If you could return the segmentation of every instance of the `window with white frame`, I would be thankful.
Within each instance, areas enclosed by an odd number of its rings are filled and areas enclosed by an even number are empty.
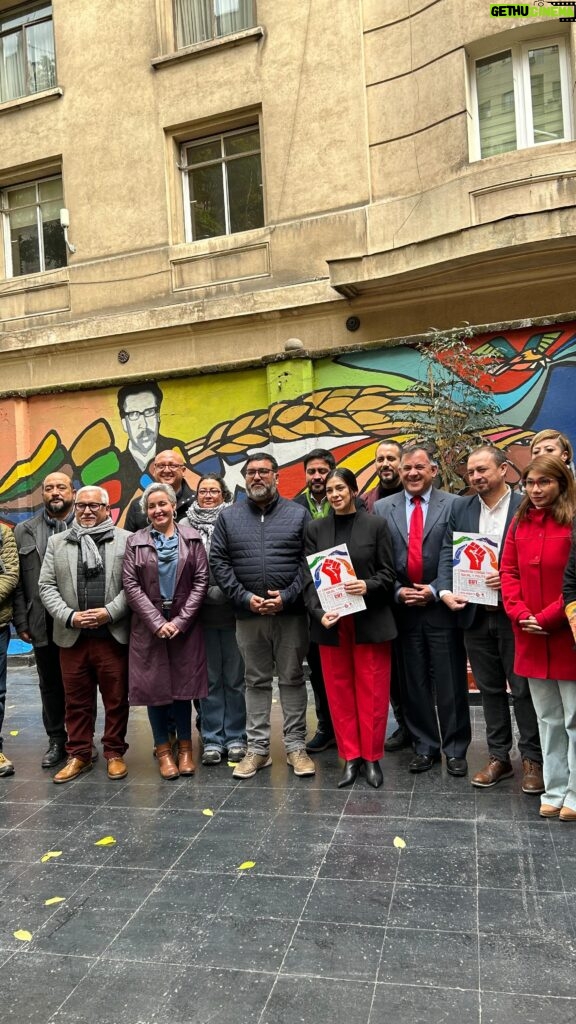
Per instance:
[[[560,38],[524,43],[474,61],[473,80],[477,118],[477,153],[483,158],[504,152],[572,138],[569,68],[565,40]]]
[[[264,211],[259,127],[253,125],[245,128],[185,143],[182,147],[181,169],[183,174],[186,235],[188,241],[204,239],[244,231],[264,226]]]
[[[255,23],[255,0],[174,0],[175,5],[174,16],[177,48],[181,48],[213,39],[217,39],[253,27]]]
[[[60,221],[60,210],[63,206],[63,185],[61,175],[4,188],[1,193],[7,277],[31,274],[66,266],[67,262],[64,234]]]
[[[52,14],[52,4],[36,3],[0,11],[0,103],[40,92],[54,87],[56,83],[56,69]]]

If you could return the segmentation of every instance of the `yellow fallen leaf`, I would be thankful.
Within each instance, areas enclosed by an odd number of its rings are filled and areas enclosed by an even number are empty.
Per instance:
[[[9,734],[9,735],[14,737],[18,735],[19,734],[19,730],[11,730]]]
[[[106,836],[99,840],[93,845],[102,846],[106,846],[116,844],[115,838],[111,836]]]
[[[18,930],[13,933],[15,939],[22,941],[31,941],[33,935],[29,931],[25,930]]]
[[[396,836],[393,841],[393,844],[396,848],[403,849],[406,847],[406,842],[400,837]]]
[[[239,865],[239,870],[244,870],[253,868],[255,866],[255,862],[253,861],[247,860],[249,861],[245,861]]]
[[[56,858],[62,855],[62,851],[49,851],[41,857],[41,862],[46,862],[52,858]]]
[[[214,811],[208,808],[207,808],[202,810],[203,815],[208,816],[210,817],[214,815]]]
[[[228,767],[233,768],[233,769],[236,768],[237,764],[236,762],[232,762],[228,761],[227,763]]]
[[[49,906],[61,902],[66,901],[64,897],[55,896],[46,900],[44,905]]]

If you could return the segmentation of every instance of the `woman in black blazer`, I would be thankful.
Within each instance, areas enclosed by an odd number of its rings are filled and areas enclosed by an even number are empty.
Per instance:
[[[349,469],[335,469],[326,477],[326,495],[332,510],[327,517],[309,522],[306,529],[305,554],[311,555],[346,543],[357,579],[344,585],[347,593],[363,596],[367,609],[345,616],[323,610],[307,562],[305,566],[304,598],[311,618],[311,639],[319,644],[323,672],[339,753],[346,763],[339,787],[350,785],[362,769],[369,784],[376,788],[384,782],[379,762],[383,752],[389,704],[391,641],[396,635],[396,627],[390,606],[395,576],[390,535],[384,520],[357,509],[355,503],[358,487],[355,475]]]

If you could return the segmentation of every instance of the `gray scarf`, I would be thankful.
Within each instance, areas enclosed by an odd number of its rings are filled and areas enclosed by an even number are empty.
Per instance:
[[[93,538],[96,537],[103,541],[111,539],[113,535],[114,525],[112,519],[108,516],[102,523],[90,528],[84,528],[76,521],[67,532],[67,541],[80,545],[83,566],[86,577],[92,577],[98,575],[104,570],[103,562],[97,544]]]
[[[231,502],[225,502],[213,508],[201,508],[195,499],[191,506],[186,512],[186,516],[190,524],[199,532],[206,551],[210,549],[210,543],[217,519],[221,511],[225,508],[230,507]]]

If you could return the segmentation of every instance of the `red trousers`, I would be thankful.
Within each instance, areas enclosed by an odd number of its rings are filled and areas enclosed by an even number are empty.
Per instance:
[[[104,731],[102,739],[104,758],[123,756],[128,747],[125,741],[129,714],[127,668],[127,646],[120,644],[113,638],[92,638],[82,635],[71,648],[60,648],[60,659],[65,697],[65,722],[68,738],[66,749],[68,755],[90,761],[94,727],[94,703],[97,687],[100,691],[105,712]]]
[[[325,684],[339,754],[346,760],[361,758],[367,761],[378,761],[383,755],[389,705],[391,662],[391,644],[387,642],[372,644],[356,644],[353,615],[341,619],[338,624],[339,647],[320,645],[320,653]]]

